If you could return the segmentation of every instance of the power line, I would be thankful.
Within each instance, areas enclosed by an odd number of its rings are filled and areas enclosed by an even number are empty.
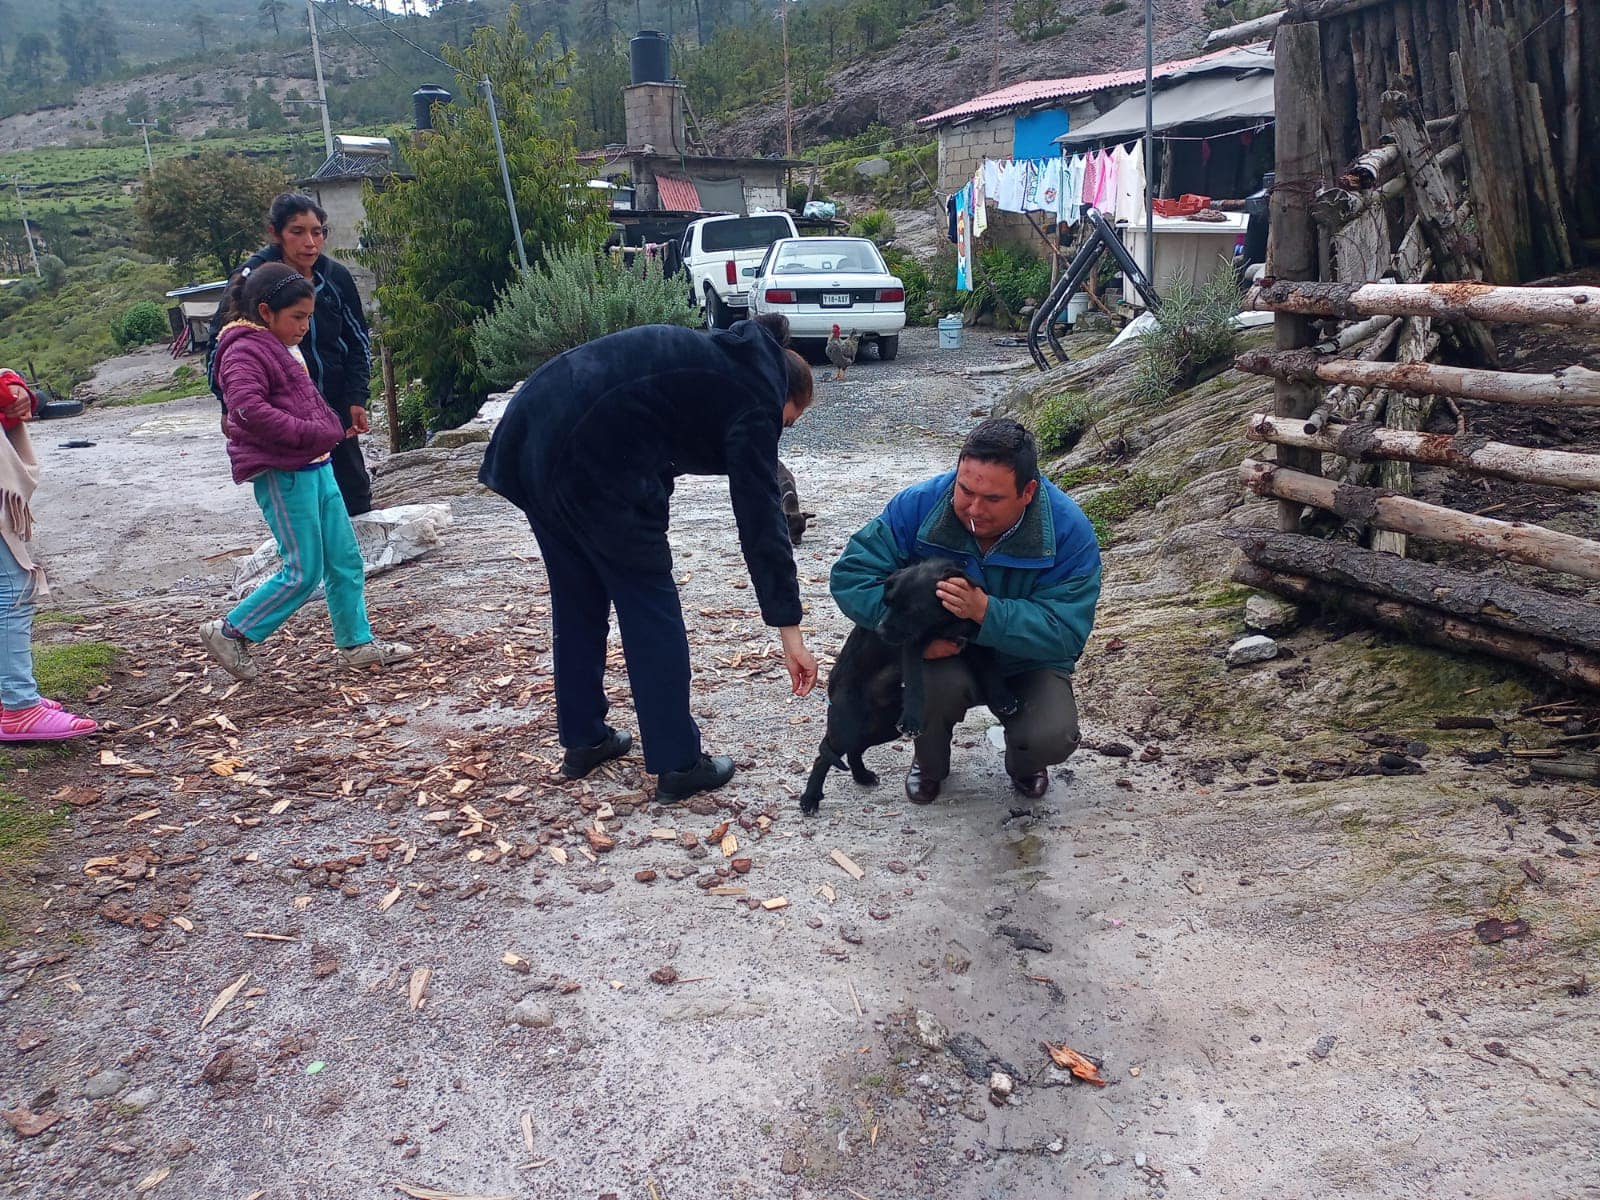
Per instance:
[[[332,15],[330,10],[325,9],[322,16],[327,23],[345,34],[370,57],[382,67],[403,80],[407,78],[405,74],[393,66],[377,52],[359,38],[351,27]]]
[[[373,21],[385,29],[398,39],[433,61],[453,72],[457,69],[442,58],[408,38],[395,27],[374,12],[372,16]]]

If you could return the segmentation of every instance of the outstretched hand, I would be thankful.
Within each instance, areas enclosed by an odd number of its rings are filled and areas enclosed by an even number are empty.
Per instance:
[[[25,387],[13,383],[6,386],[3,392],[0,392],[0,411],[9,421],[28,421],[33,415],[33,401]]]
[[[785,627],[780,631],[785,665],[789,675],[793,694],[800,697],[808,696],[817,683],[819,670],[816,659],[806,647],[797,627]]]

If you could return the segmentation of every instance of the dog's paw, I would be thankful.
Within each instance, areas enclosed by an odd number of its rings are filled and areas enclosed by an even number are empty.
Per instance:
[[[862,786],[869,787],[876,787],[880,781],[879,776],[874,772],[865,769],[859,772],[853,772],[853,777],[856,783]]]
[[[809,816],[817,814],[820,810],[821,796],[801,795],[800,800],[800,809],[803,815]]]
[[[902,717],[897,724],[897,728],[902,735],[914,738],[920,736],[923,732],[923,727],[920,721],[909,717]]]

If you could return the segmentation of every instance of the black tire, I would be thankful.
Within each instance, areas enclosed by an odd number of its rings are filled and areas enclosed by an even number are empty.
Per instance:
[[[706,324],[708,329],[727,329],[731,323],[727,306],[723,304],[713,288],[708,286],[705,293],[706,303],[705,309],[706,315]]]
[[[898,354],[900,340],[899,335],[880,337],[878,341],[878,348],[880,361],[893,361]]]

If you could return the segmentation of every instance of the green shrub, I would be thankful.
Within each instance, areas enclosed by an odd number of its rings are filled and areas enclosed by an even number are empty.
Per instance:
[[[1078,502],[1102,546],[1110,545],[1114,531],[1114,526],[1140,511],[1154,508],[1157,503],[1177,490],[1178,482],[1172,479],[1160,479],[1144,472],[1132,472],[1115,485],[1096,492]]]
[[[1044,454],[1064,453],[1075,447],[1098,414],[1087,398],[1077,393],[1066,393],[1047,398],[1039,404],[1033,416],[1032,429],[1040,452]]]
[[[38,263],[40,274],[45,290],[51,293],[58,292],[67,281],[67,270],[65,262],[58,256],[53,254],[39,255]]]
[[[1110,16],[1118,14],[1127,10],[1129,6],[1126,0],[1108,0],[1101,9],[1102,15]]]
[[[948,48],[944,57],[945,62],[952,61],[959,57],[960,51],[958,44],[952,43]]]
[[[656,323],[695,327],[701,321],[679,280],[666,278],[659,260],[639,257],[630,268],[610,254],[598,257],[588,249],[573,247],[551,254],[540,267],[508,286],[499,296],[493,310],[472,327],[473,346],[485,378],[504,386],[523,378],[546,360],[595,338],[635,326]]]
[[[167,317],[159,306],[152,301],[144,300],[133,304],[111,322],[111,333],[119,348],[126,349],[145,345],[164,340],[170,336],[170,327]]]
[[[1137,403],[1158,403],[1194,384],[1206,369],[1235,355],[1241,335],[1235,321],[1242,302],[1242,292],[1231,269],[1223,269],[1198,290],[1180,277],[1168,286],[1154,327],[1138,337],[1141,353],[1134,379],[1133,396]]]
[[[878,208],[862,214],[851,223],[848,231],[851,236],[867,238],[882,247],[893,239],[896,233],[896,225],[892,216],[886,209]]]
[[[427,390],[419,380],[399,389],[397,396],[398,432],[397,443],[403,449],[413,449],[423,445],[427,437],[429,412]]]
[[[891,272],[901,279],[904,286],[907,323],[913,325],[923,325],[928,323],[927,305],[930,292],[930,281],[928,272],[917,259],[907,252],[891,248],[885,252],[885,258]]]

